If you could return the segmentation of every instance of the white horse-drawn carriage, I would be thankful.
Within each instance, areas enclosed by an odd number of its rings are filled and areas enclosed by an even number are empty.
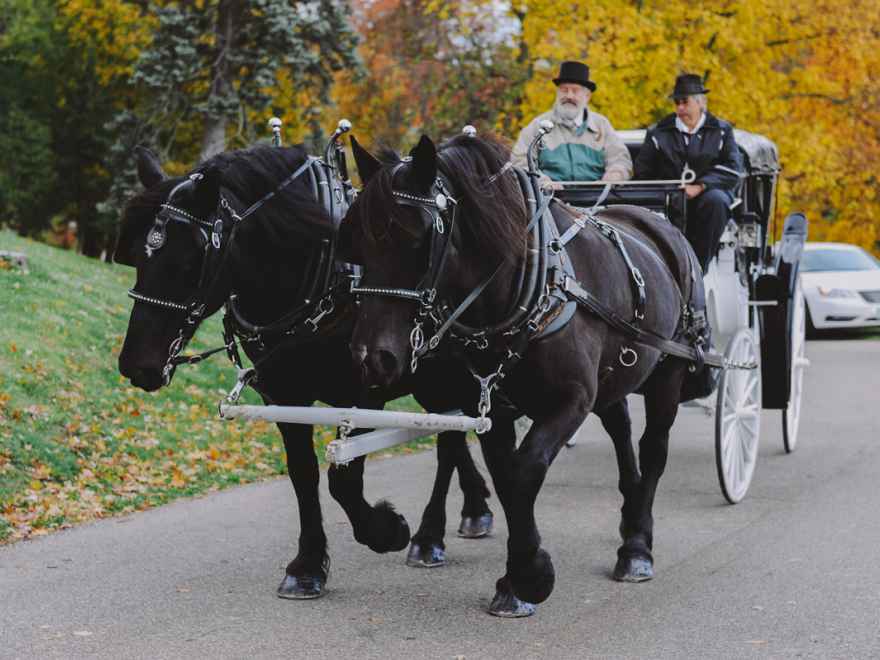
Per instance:
[[[786,452],[793,451],[797,443],[804,369],[809,363],[805,356],[805,304],[798,277],[798,266],[807,232],[807,220],[801,213],[792,213],[785,218],[780,241],[773,242],[776,226],[776,194],[780,167],[776,145],[761,135],[736,130],[736,140],[742,152],[746,170],[715,258],[711,260],[705,278],[707,311],[715,351],[723,354],[728,367],[720,371],[715,401],[703,400],[696,404],[714,415],[717,472],[724,497],[733,504],[741,500],[748,490],[756,464],[761,426],[761,408],[781,410],[783,443]],[[673,221],[683,232],[688,221],[683,188],[692,178],[686,172],[681,181],[631,181],[615,183],[585,182],[564,183],[558,195],[575,206],[592,207],[601,196],[604,204],[631,204],[649,208]],[[620,135],[634,159],[645,138],[645,130],[620,131]]]

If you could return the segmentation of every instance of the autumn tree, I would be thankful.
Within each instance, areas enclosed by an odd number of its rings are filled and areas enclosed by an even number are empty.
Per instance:
[[[287,0],[196,0],[191,2],[166,3],[155,11],[158,22],[152,43],[141,55],[131,79],[148,102],[133,111],[158,134],[164,134],[167,142],[182,120],[193,119],[200,125],[199,160],[203,160],[225,149],[228,139],[237,146],[249,143],[255,136],[250,114],[268,109],[279,92],[279,81],[325,101],[336,70],[356,67],[355,37],[349,25],[347,4],[341,0],[314,0],[302,2]]]
[[[414,139],[422,132],[442,138],[456,133],[469,122],[484,131],[495,124],[502,109],[511,105],[524,78],[523,69],[517,59],[517,19],[509,14],[505,5],[489,0],[469,0],[465,2],[447,3],[430,0],[363,0],[355,4],[354,18],[362,39],[360,50],[367,72],[361,76],[345,73],[338,78],[333,96],[340,114],[354,119],[356,132],[367,139],[396,147]]]
[[[878,249],[880,237],[877,170],[879,134],[877,90],[880,6],[867,0],[840,3],[823,0],[716,0],[699,4],[680,0],[636,0],[629,2],[605,0],[576,4],[562,0],[529,0],[520,7],[524,43],[534,66],[518,113],[520,125],[552,104],[553,88],[549,82],[561,59],[582,59],[588,62],[599,87],[591,103],[619,128],[645,127],[672,110],[666,97],[676,74],[687,71],[706,76],[711,110],[744,129],[765,134],[779,145],[783,167],[780,208],[805,210],[812,221],[811,237],[847,240]]]

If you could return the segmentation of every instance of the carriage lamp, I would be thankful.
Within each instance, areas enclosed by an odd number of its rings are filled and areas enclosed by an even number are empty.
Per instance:
[[[858,294],[854,291],[845,289],[824,287],[825,286],[819,286],[817,290],[821,296],[829,298],[858,298]]]
[[[275,117],[269,118],[268,124],[271,129],[273,133],[273,142],[274,146],[278,147],[282,146],[281,132],[282,122],[281,118]]]

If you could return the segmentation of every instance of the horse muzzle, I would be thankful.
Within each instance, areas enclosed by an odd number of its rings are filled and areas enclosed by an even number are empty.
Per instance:
[[[355,366],[359,369],[363,384],[367,386],[373,386],[388,387],[402,378],[402,362],[393,351],[381,348],[369,349],[362,343],[351,347],[352,356]]]

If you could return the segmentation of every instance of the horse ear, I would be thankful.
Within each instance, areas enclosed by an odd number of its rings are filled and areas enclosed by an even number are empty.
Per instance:
[[[411,150],[410,154],[412,158],[413,168],[413,183],[420,188],[425,189],[429,189],[435,180],[437,173],[437,154],[435,144],[425,135],[422,136],[418,144]]]
[[[166,177],[158,158],[150,149],[139,145],[134,150],[137,161],[137,171],[140,182],[148,189],[163,181]]]
[[[363,184],[366,185],[369,181],[382,167],[382,163],[359,144],[353,134],[350,139],[353,153],[359,174]]]

